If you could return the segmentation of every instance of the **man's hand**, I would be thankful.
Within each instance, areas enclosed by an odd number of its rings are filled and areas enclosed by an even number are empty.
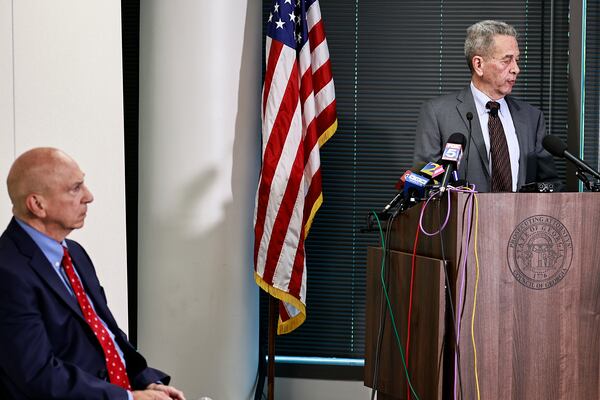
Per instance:
[[[147,390],[159,392],[168,396],[164,399],[170,400],[168,399],[177,400],[185,400],[185,396],[184,396],[183,392],[171,386],[160,384],[153,383],[147,386]],[[160,396],[158,399],[162,399]]]
[[[152,390],[147,390],[139,391],[140,390],[131,392],[134,400],[171,400],[171,398],[166,394],[164,392]]]

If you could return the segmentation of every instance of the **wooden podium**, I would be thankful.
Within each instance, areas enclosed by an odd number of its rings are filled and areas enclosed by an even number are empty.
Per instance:
[[[473,211],[472,239],[467,247],[469,195],[452,193],[448,224],[442,234],[430,237],[420,234],[416,254],[408,362],[408,370],[412,384],[420,399],[478,399],[498,399],[533,400],[564,399],[600,399],[600,196],[594,193],[508,194],[477,194],[477,212]],[[381,248],[368,248],[365,386],[378,388],[378,399],[391,400],[408,398],[407,381],[388,310],[382,315],[382,302],[387,303],[382,295]],[[406,345],[412,254],[421,208],[419,204],[394,220],[383,280],[387,281],[389,297],[403,350]],[[431,201],[423,214],[423,227],[430,232],[436,231],[446,216],[447,200]],[[455,333],[459,323],[460,329],[458,348]],[[475,252],[475,226],[477,230],[477,258]],[[447,284],[442,260],[446,260]]]

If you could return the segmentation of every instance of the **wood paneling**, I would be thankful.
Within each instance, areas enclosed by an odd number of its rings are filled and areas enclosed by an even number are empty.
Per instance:
[[[415,272],[413,291],[413,307],[411,317],[411,333],[408,357],[408,369],[413,387],[421,398],[438,398],[441,392],[441,365],[443,345],[444,319],[444,278],[443,265],[439,260],[423,257],[417,257],[418,268]],[[368,248],[367,293],[373,294],[367,296],[367,321],[365,374],[364,383],[373,388],[378,340],[381,331],[381,346],[375,387],[382,393],[400,399],[406,398],[407,390],[407,382],[401,354],[397,343],[387,302],[382,290],[381,249]],[[391,251],[383,273],[394,320],[403,347],[402,350],[406,356],[407,323],[410,286],[411,262],[411,254]],[[385,319],[380,325],[382,314]]]

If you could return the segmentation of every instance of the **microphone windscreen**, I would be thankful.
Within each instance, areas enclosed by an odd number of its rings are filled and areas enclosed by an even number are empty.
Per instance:
[[[455,132],[457,133],[453,133],[449,138],[447,143],[450,143],[459,144],[464,148],[466,144],[466,140],[465,136],[461,133]]]
[[[567,149],[567,145],[557,136],[553,135],[548,135],[543,138],[542,143],[543,148],[553,155],[557,157],[564,157],[564,153]]]

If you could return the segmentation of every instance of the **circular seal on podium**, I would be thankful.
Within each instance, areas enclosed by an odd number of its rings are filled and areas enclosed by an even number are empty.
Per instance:
[[[535,215],[524,220],[516,226],[511,235],[507,248],[508,265],[515,279],[527,288],[538,290],[548,289],[554,286],[562,280],[568,272],[571,264],[573,252],[573,245],[571,237],[567,229],[558,219],[545,215]]]

